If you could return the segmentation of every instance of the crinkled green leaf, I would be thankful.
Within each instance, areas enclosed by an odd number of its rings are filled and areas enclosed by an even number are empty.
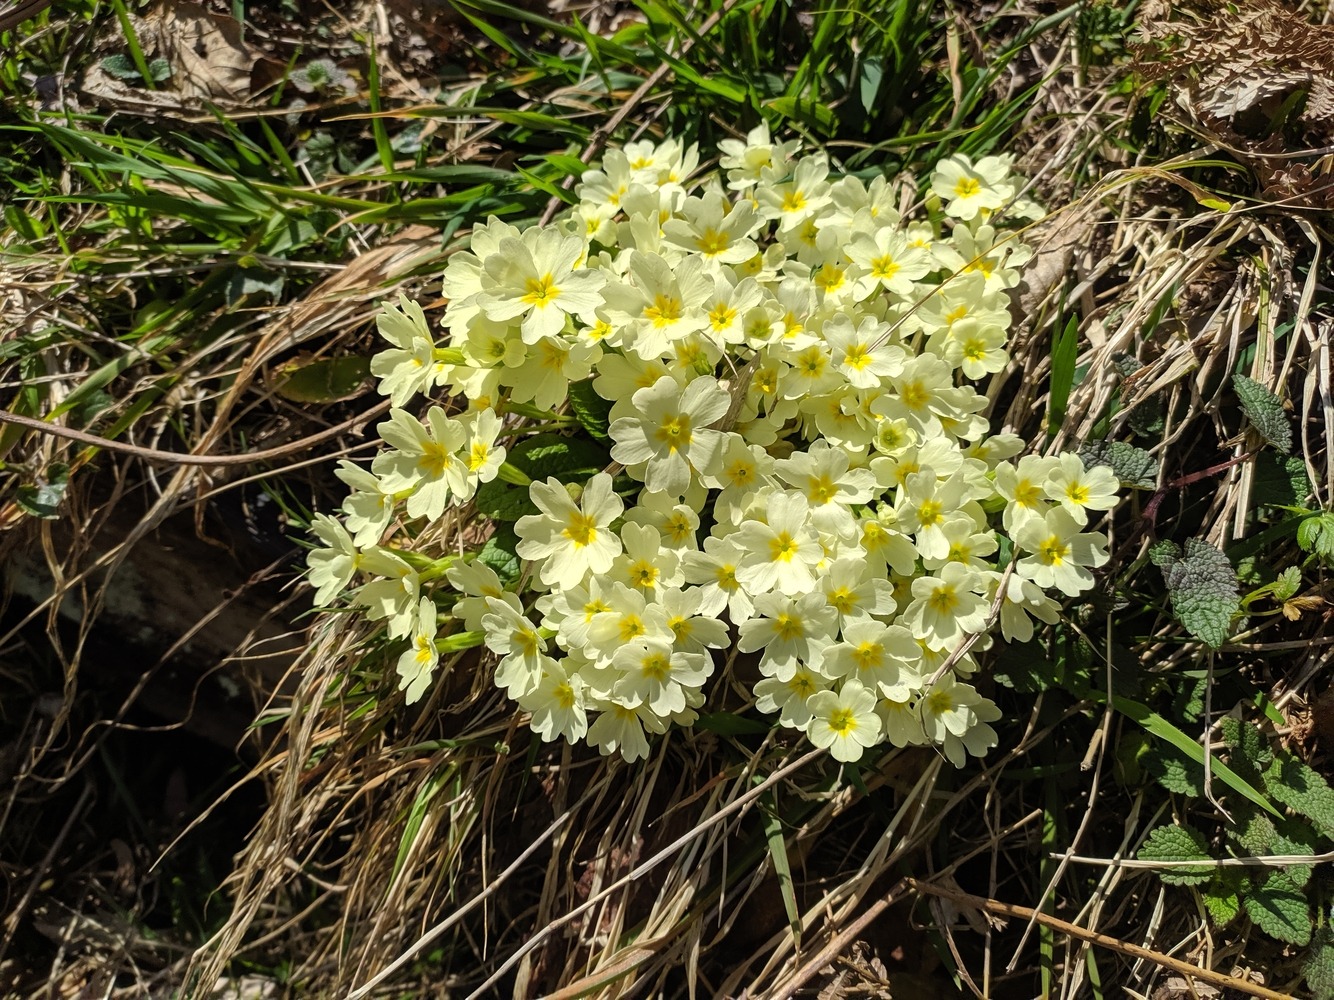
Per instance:
[[[592,389],[592,379],[588,379],[571,383],[568,390],[568,397],[571,409],[586,431],[598,441],[608,441],[611,403],[600,396]]]
[[[1201,764],[1190,759],[1170,745],[1160,745],[1153,748],[1143,760],[1144,769],[1165,789],[1175,794],[1201,798],[1204,794],[1204,770]]]
[[[1213,923],[1218,927],[1223,927],[1236,918],[1241,908],[1241,901],[1239,890],[1244,878],[1235,869],[1219,868],[1207,886],[1202,889],[1202,899]]]
[[[1276,452],[1266,450],[1254,457],[1254,488],[1252,494],[1253,503],[1260,506],[1276,506],[1299,507],[1304,505],[1311,492],[1311,486],[1304,459],[1298,455],[1282,455]]]
[[[1273,751],[1267,739],[1255,726],[1229,715],[1221,720],[1220,729],[1224,741],[1231,751],[1237,770],[1258,775],[1260,770],[1268,766],[1274,756]]]
[[[102,69],[111,76],[124,80],[141,80],[141,74],[128,55],[121,53],[114,53],[102,59],[100,64]]]
[[[521,569],[521,562],[515,550],[518,542],[517,536],[510,524],[497,524],[493,533],[478,552],[477,559],[494,570],[506,586],[512,585],[518,580]]]
[[[1156,487],[1158,472],[1157,462],[1149,452],[1126,442],[1101,440],[1085,442],[1079,451],[1086,467],[1105,465],[1111,467],[1123,487],[1139,489],[1152,489]]]
[[[1161,568],[1171,565],[1181,558],[1182,550],[1176,543],[1168,539],[1163,539],[1153,544],[1149,550],[1149,556],[1154,565]]]
[[[1326,563],[1334,563],[1334,511],[1324,511],[1305,518],[1299,523],[1297,531],[1297,540],[1303,550],[1313,554]]]
[[[1269,793],[1274,799],[1311,821],[1317,831],[1326,838],[1334,839],[1334,790],[1319,773],[1286,751],[1279,750],[1270,764],[1262,772],[1262,778]]]
[[[1307,945],[1312,933],[1311,917],[1305,893],[1283,870],[1272,870],[1243,897],[1243,905],[1247,914],[1262,931],[1274,939],[1299,946]]]
[[[1237,822],[1228,831],[1228,837],[1240,853],[1252,856],[1265,856],[1275,853],[1272,848],[1277,836],[1277,832],[1272,817],[1251,811],[1242,814]]]
[[[496,479],[480,485],[474,499],[475,507],[480,513],[497,521],[513,522],[524,516],[539,513],[538,509],[530,498],[528,487],[519,486]]]
[[[554,434],[540,434],[521,441],[508,451],[506,460],[535,481],[543,481],[553,476],[562,482],[583,482],[604,469],[611,462],[607,449],[599,444],[582,438],[566,437]]]
[[[1201,832],[1191,827],[1172,825],[1159,827],[1151,831],[1139,850],[1137,855],[1140,861],[1160,862],[1164,861],[1177,862],[1199,860],[1211,860],[1206,840]],[[1205,883],[1213,877],[1215,865],[1194,867],[1166,867],[1154,870],[1166,885],[1188,885]]]
[[[1312,1000],[1334,1000],[1334,927],[1326,924],[1316,930],[1311,943],[1311,952],[1303,968],[1303,972]]]
[[[1151,550],[1151,557],[1163,571],[1176,617],[1190,633],[1214,649],[1221,647],[1231,633],[1231,621],[1241,608],[1236,574],[1226,555],[1202,539],[1187,539],[1184,552],[1179,558],[1172,559],[1169,553]]]
[[[1291,425],[1279,397],[1261,383],[1238,372],[1233,378],[1234,386],[1243,409],[1252,425],[1270,445],[1285,453],[1291,453],[1293,443]]]

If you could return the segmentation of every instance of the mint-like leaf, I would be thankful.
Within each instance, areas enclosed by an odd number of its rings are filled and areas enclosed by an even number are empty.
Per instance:
[[[1144,761],[1145,770],[1165,789],[1171,793],[1201,798],[1205,792],[1203,766],[1187,757],[1180,751],[1166,743],[1159,743],[1149,752]]]
[[[1304,505],[1311,492],[1311,486],[1304,459],[1298,455],[1282,455],[1266,449],[1254,458],[1254,487],[1252,495],[1253,502],[1260,506],[1281,506],[1296,507]]]
[[[1138,851],[1138,858],[1143,861],[1172,861],[1211,860],[1203,834],[1193,828],[1184,826],[1163,826],[1152,830]],[[1190,885],[1204,883],[1213,878],[1215,866],[1185,867],[1172,866],[1156,871],[1162,881],[1170,885]]]
[[[1313,1000],[1334,1000],[1334,928],[1327,924],[1317,929],[1311,943],[1311,953],[1303,968],[1303,973]]]
[[[1272,938],[1302,947],[1311,940],[1312,927],[1309,909],[1305,893],[1283,870],[1272,870],[1243,897],[1243,908],[1257,926]]]
[[[521,517],[539,513],[538,509],[530,498],[528,488],[517,486],[497,479],[480,485],[474,499],[474,504],[478,512],[494,520],[509,522],[516,521]]]
[[[478,552],[477,559],[494,570],[506,586],[511,586],[520,578],[521,562],[515,550],[518,542],[517,536],[510,524],[497,524],[493,533]]]
[[[1155,489],[1158,473],[1158,463],[1149,452],[1126,442],[1101,440],[1085,442],[1078,451],[1086,467],[1105,465],[1111,467],[1123,487],[1138,489]]]
[[[1220,868],[1207,886],[1202,889],[1202,898],[1211,919],[1217,927],[1223,927],[1235,919],[1241,910],[1240,888],[1245,878],[1234,869]]]
[[[1234,386],[1243,409],[1251,423],[1269,444],[1286,454],[1291,452],[1293,443],[1291,426],[1280,399],[1260,382],[1238,373],[1233,376]]]
[[[607,449],[586,439],[549,434],[540,434],[521,441],[507,452],[506,460],[534,480],[543,480],[553,476],[563,483],[585,481],[604,469],[611,462]]]
[[[1268,767],[1263,770],[1262,777],[1266,789],[1274,799],[1310,821],[1317,831],[1326,838],[1334,839],[1334,790],[1320,774],[1288,752],[1279,750]]]
[[[1237,576],[1231,564],[1223,553],[1202,539],[1187,539],[1183,556],[1173,559],[1169,550],[1158,551],[1158,545],[1150,552],[1151,558],[1162,569],[1177,619],[1190,633],[1214,649],[1220,648],[1230,635],[1232,619],[1240,610]]]
[[[610,440],[608,431],[610,420],[611,403],[601,397],[593,390],[591,378],[571,383],[568,389],[568,399],[571,409],[583,427],[596,440],[605,442]]]

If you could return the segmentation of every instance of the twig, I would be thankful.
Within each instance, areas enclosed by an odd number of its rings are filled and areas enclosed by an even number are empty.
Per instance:
[[[203,455],[166,451],[130,444],[0,409],[0,423],[8,423],[52,436],[66,439],[110,451],[128,454],[147,460],[182,465],[219,467],[251,464],[285,457],[335,437],[387,411],[392,403],[389,399],[368,410],[323,431],[280,446],[240,455]]]
[[[1194,978],[1220,989],[1229,989],[1265,1000],[1292,1000],[1291,996],[1225,974],[1202,968],[1172,957],[1089,930],[1029,908],[960,892],[906,877],[905,882],[915,891],[989,913],[1035,921],[1062,933],[1131,957],[1148,961],[1182,975]]]

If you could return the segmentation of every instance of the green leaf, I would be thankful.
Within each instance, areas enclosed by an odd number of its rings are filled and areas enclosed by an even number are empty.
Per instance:
[[[514,485],[498,479],[479,485],[474,500],[477,511],[494,520],[512,522],[524,516],[540,513],[530,497],[528,488]]]
[[[1311,485],[1307,474],[1305,462],[1301,456],[1279,454],[1266,449],[1254,458],[1254,487],[1252,495],[1253,503],[1260,506],[1277,506],[1298,507],[1303,506],[1311,492]]]
[[[149,72],[154,82],[163,82],[171,77],[172,73],[170,65],[166,59],[160,57],[152,59],[148,64]]]
[[[1203,764],[1204,750],[1199,743],[1160,715],[1150,710],[1146,705],[1123,696],[1113,695],[1112,699],[1115,710],[1136,722],[1148,732],[1179,750],[1191,760]],[[1239,774],[1217,759],[1212,759],[1210,768],[1212,776],[1257,806],[1276,817],[1281,817],[1279,811],[1258,791]],[[1084,695],[1097,703],[1104,701],[1106,696],[1100,690],[1090,689]]]
[[[1063,330],[1053,344],[1050,361],[1051,369],[1047,424],[1048,434],[1055,434],[1063,423],[1070,392],[1073,387],[1078,350],[1078,316],[1071,316]]]
[[[834,112],[823,103],[794,96],[783,96],[765,102],[765,107],[771,108],[783,116],[825,133],[831,132],[836,124]]]
[[[1213,923],[1218,927],[1222,927],[1232,922],[1240,912],[1241,902],[1239,890],[1243,878],[1234,869],[1222,868],[1217,870],[1214,877],[1202,891],[1202,899]]]
[[[611,461],[606,447],[582,438],[561,436],[554,434],[539,434],[521,441],[507,452],[507,461],[535,480],[543,480],[553,476],[562,482],[583,482],[604,469]]]
[[[1175,794],[1197,797],[1203,797],[1205,791],[1203,766],[1187,757],[1174,747],[1166,745],[1157,747],[1143,757],[1143,767],[1164,789]]]
[[[1261,773],[1266,789],[1274,799],[1310,821],[1323,837],[1334,840],[1334,790],[1320,774],[1290,753],[1281,749],[1276,751],[1274,759]]]
[[[346,356],[305,362],[294,360],[278,367],[274,377],[274,389],[279,396],[296,402],[325,403],[348,399],[357,396],[370,375],[368,357]]]
[[[593,389],[591,378],[571,383],[568,390],[568,398],[571,409],[586,431],[596,440],[605,442],[610,440],[608,432],[611,403],[598,395]]]
[[[1312,926],[1310,912],[1305,894],[1283,870],[1272,870],[1243,897],[1243,905],[1247,914],[1261,930],[1274,939],[1302,947],[1311,940]]]
[[[506,586],[511,586],[518,580],[521,570],[521,562],[515,550],[519,539],[509,524],[502,523],[496,525],[493,533],[478,552],[476,559],[494,570]]]
[[[801,932],[800,910],[796,899],[790,861],[787,850],[782,819],[773,793],[766,793],[762,800],[764,808],[762,813],[767,843],[795,947],[800,948]]]
[[[1301,569],[1296,566],[1290,566],[1281,571],[1274,583],[1272,592],[1275,600],[1281,602],[1286,601],[1295,596],[1302,584],[1302,576]]]
[[[1268,443],[1285,454],[1291,452],[1293,443],[1291,425],[1279,397],[1261,383],[1237,372],[1233,377],[1234,386],[1243,409],[1251,423]]]
[[[1316,930],[1311,943],[1311,953],[1303,968],[1303,973],[1313,1000],[1334,1000],[1334,927],[1326,924]]]
[[[1086,442],[1078,451],[1086,467],[1097,465],[1110,466],[1123,487],[1138,489],[1154,489],[1157,483],[1158,469],[1157,462],[1149,452],[1125,442],[1103,440]]]
[[[104,58],[101,62],[101,68],[110,75],[122,80],[141,80],[141,75],[129,57],[123,53],[115,53]]]
[[[49,466],[43,481],[33,484],[25,484],[18,487],[15,496],[15,501],[24,512],[39,519],[52,520],[59,518],[59,508],[67,489],[69,477],[69,467],[62,463],[57,463]]]
[[[1298,545],[1306,552],[1314,554],[1323,562],[1334,563],[1334,511],[1323,511],[1303,519],[1299,524],[1297,530]]]
[[[1241,610],[1236,573],[1225,555],[1203,539],[1187,539],[1184,554],[1173,560],[1166,552],[1151,551],[1151,557],[1163,571],[1176,617],[1190,633],[1214,649],[1223,645],[1231,632],[1231,620]]]
[[[1174,825],[1160,827],[1152,830],[1137,852],[1138,860],[1154,862],[1168,861],[1175,862],[1198,860],[1212,860],[1203,834],[1194,828]],[[1154,871],[1165,884],[1174,885],[1202,884],[1213,877],[1215,865],[1194,867],[1168,867]]]

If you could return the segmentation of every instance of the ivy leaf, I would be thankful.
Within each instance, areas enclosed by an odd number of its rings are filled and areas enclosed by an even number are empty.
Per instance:
[[[596,440],[605,442],[610,440],[608,431],[610,420],[611,403],[598,395],[593,389],[591,378],[569,384],[568,397],[571,409],[585,430]]]
[[[1138,850],[1138,858],[1143,861],[1172,861],[1211,860],[1203,834],[1191,827],[1175,826],[1158,827],[1151,832]],[[1214,875],[1215,865],[1194,867],[1169,867],[1155,871],[1163,882],[1170,885],[1188,885],[1199,884],[1209,881]]]
[[[1268,443],[1285,454],[1291,453],[1293,443],[1291,426],[1279,397],[1258,381],[1238,373],[1233,376],[1234,386],[1243,409],[1251,423]]]
[[[1105,465],[1111,467],[1123,487],[1138,489],[1155,489],[1158,473],[1158,463],[1149,452],[1126,442],[1101,440],[1085,442],[1078,451],[1086,467]]]
[[[1311,953],[1302,969],[1313,1000],[1334,1000],[1334,928],[1327,924],[1316,930],[1311,945]]]
[[[1309,909],[1305,894],[1283,870],[1272,870],[1244,896],[1243,905],[1246,912],[1258,927],[1272,938],[1298,946],[1305,946],[1311,938],[1312,926]]]
[[[1274,799],[1311,821],[1316,830],[1325,838],[1334,839],[1334,790],[1319,773],[1286,751],[1279,751],[1272,762],[1261,773],[1266,788]]]
[[[1177,619],[1190,633],[1214,649],[1221,647],[1230,634],[1232,619],[1240,610],[1237,575],[1226,556],[1203,539],[1187,539],[1184,554],[1174,559],[1170,551],[1156,546],[1150,553],[1152,559],[1162,569]]]

